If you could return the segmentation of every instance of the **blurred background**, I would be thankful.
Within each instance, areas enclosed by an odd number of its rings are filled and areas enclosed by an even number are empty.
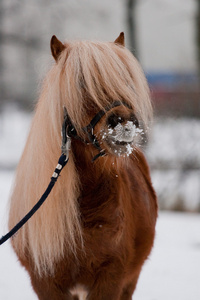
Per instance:
[[[55,34],[62,41],[72,39],[88,39],[114,41],[121,31],[125,31],[126,45],[139,60],[145,72],[150,86],[155,115],[150,141],[145,149],[151,169],[153,184],[157,192],[160,210],[196,213],[200,213],[200,45],[200,0],[95,0],[59,0],[55,1],[47,0],[0,0],[0,176],[5,182],[0,190],[0,195],[8,195],[3,188],[9,189],[8,181],[12,178],[23,148],[27,135],[33,111],[39,92],[40,83],[53,60],[51,57],[49,44],[51,36]],[[167,299],[188,299],[195,300],[200,299],[200,290],[198,296],[185,298],[182,296],[177,298],[169,297]],[[200,237],[197,244],[200,251]],[[159,300],[165,299],[161,293]],[[140,299],[156,299],[150,298],[140,297]],[[4,196],[4,202],[9,200]],[[197,218],[196,214],[192,215]]]

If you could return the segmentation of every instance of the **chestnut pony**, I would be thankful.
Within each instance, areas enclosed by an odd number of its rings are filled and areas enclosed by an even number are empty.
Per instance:
[[[149,254],[153,245],[157,212],[157,200],[151,181],[148,166],[144,156],[138,147],[140,135],[147,131],[152,114],[148,85],[138,62],[124,46],[124,36],[122,32],[114,42],[73,41],[63,44],[54,35],[51,40],[51,49],[55,62],[45,78],[25,148],[18,167],[10,205],[9,228],[13,227],[34,205],[43,193],[48,184],[60,154],[61,132],[65,109],[76,131],[76,137],[71,136],[71,149],[69,153],[69,161],[45,203],[12,240],[12,245],[21,263],[29,273],[33,288],[40,300],[84,299],[91,300],[130,300],[135,289],[142,266]],[[100,151],[88,140],[88,135],[83,129],[99,111],[106,113],[100,117],[94,129],[94,134],[105,155],[91,161]],[[116,106],[112,104],[116,101],[121,103]]]

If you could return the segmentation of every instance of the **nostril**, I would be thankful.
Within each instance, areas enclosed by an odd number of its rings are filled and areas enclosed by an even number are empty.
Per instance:
[[[119,123],[123,123],[124,121],[125,120],[121,117],[114,114],[112,114],[112,116],[111,114],[107,120],[108,127],[109,126],[113,128],[116,127]]]
[[[137,128],[139,127],[139,123],[138,119],[135,119],[134,124]]]

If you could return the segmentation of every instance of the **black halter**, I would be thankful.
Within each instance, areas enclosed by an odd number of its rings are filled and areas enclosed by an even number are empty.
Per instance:
[[[112,104],[107,106],[103,109],[98,112],[87,126],[83,127],[82,129],[87,135],[88,141],[81,138],[82,137],[79,137],[75,128],[75,127],[71,121],[66,109],[65,110],[64,114],[65,114],[63,123],[62,128],[62,146],[61,148],[64,154],[65,152],[67,140],[69,138],[74,138],[80,140],[85,143],[88,144],[88,142],[94,145],[94,147],[100,152],[95,156],[93,157],[92,161],[94,162],[98,157],[107,155],[106,154],[105,149],[102,149],[98,140],[94,133],[94,129],[97,124],[106,113],[113,108],[123,105],[131,109],[131,108],[127,103],[117,100],[112,103]]]

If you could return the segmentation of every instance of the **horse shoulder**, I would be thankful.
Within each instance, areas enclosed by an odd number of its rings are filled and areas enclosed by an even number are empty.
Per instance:
[[[137,152],[136,152],[130,156],[130,159],[133,165],[137,168],[139,172],[137,177],[143,178],[143,180],[144,180],[148,190],[151,195],[155,200],[157,203],[157,199],[155,191],[153,187],[151,179],[150,170],[148,163],[145,157],[145,156],[141,150],[137,149]]]

